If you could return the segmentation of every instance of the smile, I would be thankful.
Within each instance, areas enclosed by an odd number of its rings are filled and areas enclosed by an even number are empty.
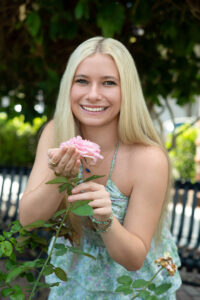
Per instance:
[[[95,107],[81,106],[82,108],[83,109],[90,112],[98,112],[103,111],[108,107]]]

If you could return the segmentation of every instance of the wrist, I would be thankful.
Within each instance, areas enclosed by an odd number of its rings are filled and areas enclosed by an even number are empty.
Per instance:
[[[96,232],[101,233],[108,232],[111,228],[113,221],[113,213],[111,213],[110,217],[105,220],[102,221],[98,220],[92,216],[89,217],[93,224],[96,231]]]

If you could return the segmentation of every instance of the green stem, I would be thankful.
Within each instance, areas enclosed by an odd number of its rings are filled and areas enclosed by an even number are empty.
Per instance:
[[[161,267],[152,277],[148,283],[144,286],[145,287],[141,289],[139,293],[132,298],[132,300],[136,298],[145,290],[146,290],[147,287],[152,283],[155,278],[163,269],[163,267]]]
[[[45,268],[49,261],[51,257],[53,250],[55,244],[61,229],[67,217],[69,211],[71,207],[71,203],[70,203],[67,208],[65,215],[63,218],[62,222],[61,222],[59,227],[57,231],[51,248],[47,258],[42,268],[42,269],[39,274],[36,281],[35,282],[33,288],[29,297],[28,300],[31,300],[34,295],[35,291],[37,287],[37,285],[43,273],[44,268]]]

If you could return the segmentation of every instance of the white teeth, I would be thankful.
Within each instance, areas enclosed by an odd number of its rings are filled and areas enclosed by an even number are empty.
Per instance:
[[[103,107],[99,108],[94,108],[83,106],[82,107],[83,109],[87,111],[96,112],[102,111],[106,108]]]

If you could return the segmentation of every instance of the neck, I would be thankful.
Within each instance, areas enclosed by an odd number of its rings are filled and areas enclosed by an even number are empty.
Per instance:
[[[100,145],[101,149],[101,153],[104,153],[113,150],[114,147],[116,147],[116,145],[119,139],[117,125],[111,127],[113,127],[114,128],[96,127],[88,127],[90,126],[85,127],[81,127],[81,134],[84,139],[87,139]]]

